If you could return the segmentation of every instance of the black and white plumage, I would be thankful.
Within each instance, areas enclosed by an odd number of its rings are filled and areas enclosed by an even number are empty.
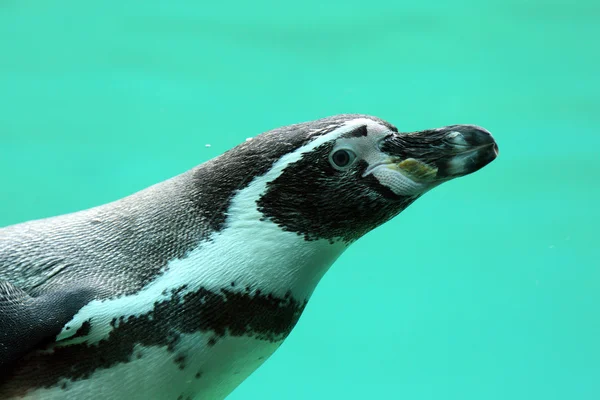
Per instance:
[[[497,157],[497,146],[488,131],[471,125],[459,125],[401,135],[394,126],[373,116],[344,115],[283,127],[258,136],[185,173],[113,203],[72,214],[15,225],[0,230],[0,399],[222,399],[273,353],[295,325],[317,283],[337,257],[356,239],[399,213],[426,191],[445,181],[476,171]]]

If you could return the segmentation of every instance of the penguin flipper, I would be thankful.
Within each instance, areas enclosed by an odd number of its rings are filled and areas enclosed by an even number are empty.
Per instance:
[[[65,324],[74,316],[81,307],[92,299],[91,291],[84,289],[65,290],[53,292],[37,297],[33,297],[18,287],[5,280],[0,280],[0,371],[4,368],[41,344],[52,342],[60,332]]]

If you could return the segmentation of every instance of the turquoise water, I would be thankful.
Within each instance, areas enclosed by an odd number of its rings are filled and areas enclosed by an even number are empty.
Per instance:
[[[600,112],[598,54],[600,6],[597,1],[371,1],[234,2],[164,1],[41,2],[5,0],[0,5],[0,226],[74,211],[111,201],[184,171],[267,129],[339,113],[353,112],[380,115],[406,132],[456,123],[475,123],[492,131],[500,146],[500,158],[481,171],[433,190],[393,221],[368,234],[343,255],[321,282],[298,325],[281,349],[229,397],[235,399],[589,399],[600,399],[600,248],[599,244],[600,204]]]

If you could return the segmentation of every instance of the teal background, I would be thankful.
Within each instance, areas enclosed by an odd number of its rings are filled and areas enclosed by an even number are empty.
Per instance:
[[[501,156],[482,171],[434,189],[397,218],[367,235],[342,256],[321,282],[298,325],[281,349],[229,397],[233,400],[244,399],[594,399],[600,399],[600,267],[599,232],[600,114],[598,58],[600,3],[593,1],[526,1],[522,0],[454,1],[219,1],[59,1],[1,0],[0,11],[0,226],[75,211],[114,200],[184,171],[267,129],[339,113],[353,112],[377,115],[408,131],[459,123],[479,124],[494,132]]]

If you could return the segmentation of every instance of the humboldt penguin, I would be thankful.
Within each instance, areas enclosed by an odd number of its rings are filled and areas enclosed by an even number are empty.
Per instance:
[[[182,174],[112,203],[62,216],[22,223],[0,229],[0,399],[101,399],[120,400],[143,399],[223,399],[270,356],[294,328],[319,280],[348,246],[374,228],[396,216],[427,191],[444,182],[479,170],[497,157],[498,148],[489,131],[475,125],[456,125],[402,134],[392,124],[368,115],[340,115],[276,129],[251,138],[229,151]]]

